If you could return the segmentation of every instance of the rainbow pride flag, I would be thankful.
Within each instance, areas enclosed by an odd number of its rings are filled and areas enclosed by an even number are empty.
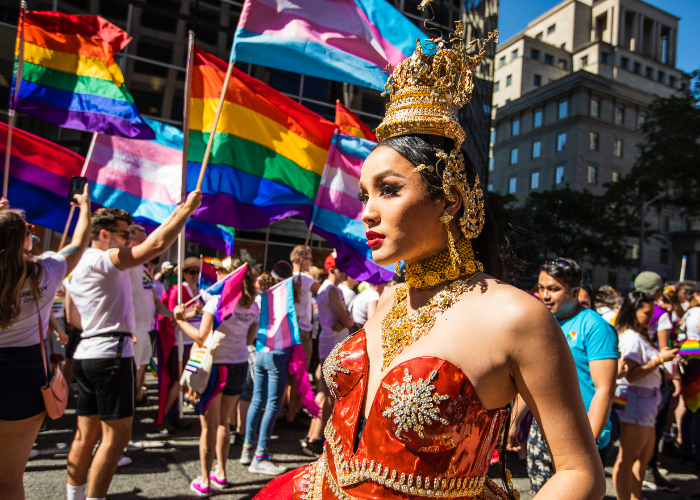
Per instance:
[[[619,396],[615,396],[613,400],[613,407],[619,409],[624,409],[626,406],[627,402],[627,398],[625,397]]]
[[[176,128],[153,120],[143,119],[156,134],[155,139],[148,141],[99,134],[85,174],[90,184],[92,201],[104,207],[120,208],[129,211],[137,222],[149,228],[154,228],[166,220],[180,201],[181,193],[183,132]],[[197,242],[230,254],[233,248],[234,234],[233,228],[214,223],[205,222],[192,218],[186,224],[186,235]]]
[[[114,58],[131,40],[127,33],[99,16],[89,15],[71,15],[54,12],[20,12],[15,68],[9,108],[68,128],[141,139],[154,139],[154,133],[137,111],[132,97],[125,87],[123,75]]]
[[[340,133],[357,137],[378,143],[376,136],[368,126],[361,120],[349,109],[337,100],[336,105],[335,123],[339,126]]]
[[[279,283],[265,292],[261,296],[261,307],[258,334],[256,342],[256,350],[260,352],[268,352],[273,350],[282,349],[301,343],[293,295],[293,277]]]
[[[198,286],[202,289],[206,289],[212,285],[216,283],[217,279],[216,268],[211,262],[212,258],[208,257],[204,257],[200,260],[202,262],[200,270],[199,282]]]
[[[700,356],[700,342],[697,340],[689,340],[684,341],[681,345],[679,351],[679,355],[684,356]]]
[[[198,219],[227,225],[243,230],[263,227],[275,220],[293,215],[299,215],[309,220],[333,134],[336,126],[298,103],[259,81],[234,68],[231,76],[203,184],[203,204],[195,213]],[[194,67],[193,72],[188,158],[188,191],[194,190],[218,103],[227,67],[225,62],[196,47],[193,54]]]
[[[231,60],[250,63],[383,90],[388,74],[383,71],[389,63],[394,66],[413,53],[416,47],[416,39],[425,39],[424,33],[386,0],[245,0],[232,47]]]
[[[372,252],[367,243],[364,224],[361,219],[364,207],[357,197],[359,190],[359,181],[362,163],[377,144],[357,137],[335,133],[327,160],[327,171],[317,196],[312,219],[314,225],[312,230],[327,240],[335,247],[337,254],[336,262],[339,269],[358,281],[366,281],[377,284],[393,279],[395,272],[392,266],[380,266],[373,261]]]

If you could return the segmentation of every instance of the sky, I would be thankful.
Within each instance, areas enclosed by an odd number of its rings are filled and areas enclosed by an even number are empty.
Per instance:
[[[700,0],[646,0],[647,3],[681,18],[678,30],[679,34],[678,47],[677,67],[682,70],[690,72],[700,68],[700,53],[698,49],[700,45],[700,30],[697,25],[700,21]],[[563,0],[499,0],[499,40],[504,41],[525,28],[527,23],[562,1]]]

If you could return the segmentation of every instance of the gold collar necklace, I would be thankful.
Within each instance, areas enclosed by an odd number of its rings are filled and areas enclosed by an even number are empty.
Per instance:
[[[406,283],[409,287],[421,290],[435,287],[447,281],[454,280],[465,274],[472,275],[478,271],[483,273],[483,264],[475,259],[474,253],[469,239],[461,238],[455,242],[456,256],[451,256],[449,247],[432,256],[416,262],[406,264]]]

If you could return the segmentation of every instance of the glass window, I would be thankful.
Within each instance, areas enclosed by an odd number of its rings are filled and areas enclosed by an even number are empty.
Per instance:
[[[646,78],[650,78],[649,79],[653,78],[653,68],[649,67],[646,67],[645,74]]]
[[[500,81],[496,81],[494,84],[494,91],[499,91],[500,87]]]
[[[620,60],[620,67],[623,69],[628,69],[629,59],[624,57],[623,56]],[[636,65],[638,63],[635,63],[635,67]]]
[[[517,183],[517,178],[512,176],[509,180],[509,191],[508,189],[509,194],[514,194],[516,193]]]
[[[561,44],[560,48],[563,50],[566,50],[566,43],[562,43],[564,44]]]
[[[657,74],[657,81],[661,83],[665,83],[664,82],[665,73],[661,71],[660,70]]]
[[[581,59],[581,63],[582,67],[584,67],[588,65],[588,56],[583,56]]]
[[[532,158],[539,158],[541,153],[541,141],[534,141],[532,145]]]
[[[489,167],[489,171],[494,171],[495,165],[495,160],[492,156],[490,159],[489,157],[489,164],[488,162]]]
[[[638,128],[641,128],[645,123],[646,119],[646,115],[644,114],[640,114],[638,118]]]
[[[539,109],[534,111],[533,116],[533,127],[536,128],[542,126],[542,121],[543,113],[541,109]]]
[[[589,132],[589,149],[593,151],[598,151],[599,149],[599,137],[598,133],[593,132]]]
[[[496,142],[496,131],[494,127],[490,132],[490,140],[491,144],[495,144]]]
[[[620,178],[620,172],[618,171],[614,171],[613,169],[612,174],[612,182],[618,182]]]
[[[545,55],[545,61],[544,59],[545,64],[549,65],[553,65],[554,63],[554,58],[552,55],[546,54]]]
[[[615,124],[618,125],[623,125],[624,123],[624,108],[618,107],[615,110]]]
[[[500,65],[500,66],[504,66],[506,63],[506,57],[504,56],[502,57],[501,57],[499,61]]]
[[[633,65],[633,71],[636,75],[637,74],[641,73],[641,64],[637,62],[636,61]]]
[[[597,183],[597,167],[589,165],[588,167],[587,176],[587,180],[588,184],[596,185]]]
[[[508,75],[506,79],[506,86],[510,86],[512,83],[512,75]]]
[[[558,61],[558,68],[562,70],[567,70],[568,64],[566,60],[560,59]]]
[[[564,150],[566,146],[567,133],[561,133],[557,135],[557,143],[556,150],[559,152]]]
[[[620,139],[615,139],[613,143],[613,155],[616,157],[622,157],[622,140]]]
[[[674,87],[675,87],[676,83],[676,78],[673,76],[669,76],[669,86]]]
[[[536,74],[534,75],[533,84],[536,86],[540,86],[541,84],[541,75]]]
[[[564,101],[559,102],[558,111],[558,117],[559,119],[566,118],[568,115],[568,101],[564,100]]]
[[[148,10],[142,10],[141,17],[141,26],[152,29],[169,33],[173,33],[177,32],[178,18],[166,16],[159,13]],[[156,0],[149,2],[155,6],[163,8],[174,13],[179,13],[180,9],[180,1],[176,2],[165,0]]]
[[[670,219],[668,215],[664,215],[663,217],[662,215],[662,231],[667,232],[669,232],[670,228]]]
[[[489,183],[487,187],[487,189],[489,192],[493,191],[493,184],[491,183]]]
[[[518,119],[514,119],[511,124],[512,125],[511,134],[512,135],[514,136],[519,134],[519,128],[520,120]]]
[[[171,48],[162,47],[153,43],[148,43],[142,35],[137,47],[136,55],[149,59],[169,64],[172,64],[173,52]],[[153,76],[168,77],[169,68],[144,61],[135,61],[134,66],[134,72]]]
[[[131,92],[135,104],[140,112],[144,114],[157,117],[161,116],[163,105],[163,94],[160,92],[148,92],[134,89]]]
[[[540,33],[536,34],[535,38],[538,40],[542,40],[543,34],[543,32],[538,32]]]
[[[592,99],[590,105],[590,115],[593,117],[599,117],[600,107],[600,103],[601,102],[596,99]]]
[[[531,59],[535,60],[539,60],[540,51],[535,49],[531,49]]]
[[[510,164],[513,165],[517,164],[518,162],[518,149],[516,148],[510,150]]]
[[[555,172],[555,183],[558,184],[562,184],[564,181],[564,166],[557,166]]]
[[[540,173],[538,172],[532,172],[530,178],[530,189],[537,189],[539,186],[539,179]]]
[[[668,264],[669,262],[669,249],[663,247],[660,251],[660,263],[663,264]]]
[[[608,64],[608,53],[604,52],[601,52],[600,58],[602,64]]]
[[[516,49],[512,51],[512,59],[514,60],[518,58],[519,54],[519,49]]]
[[[556,24],[552,24],[554,25],[549,26],[547,30],[548,34],[551,34],[555,32],[556,28]]]

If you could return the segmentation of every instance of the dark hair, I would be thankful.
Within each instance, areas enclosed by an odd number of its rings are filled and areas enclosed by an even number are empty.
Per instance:
[[[242,291],[242,295],[239,301],[240,307],[249,308],[255,300],[256,291],[255,293],[254,280],[252,274],[252,270],[250,265],[248,265],[244,276]],[[232,261],[230,265],[230,269],[224,269],[227,273],[242,266],[247,263],[240,258],[236,257]]]
[[[636,313],[644,304],[654,304],[654,300],[652,296],[645,292],[634,290],[629,293],[625,298],[621,306],[614,326],[619,333],[623,332],[628,329],[633,329],[642,335],[647,341],[651,342],[646,328],[641,332],[637,330]]]
[[[137,232],[141,232],[146,233],[146,232],[145,228],[141,225],[133,223],[134,224],[131,224],[129,229],[130,237],[133,237]]]
[[[591,302],[591,306],[594,310],[595,308],[596,292],[593,288],[592,285],[586,282],[581,282],[580,284],[580,288],[586,291],[589,296]]]
[[[423,134],[415,134],[393,137],[382,141],[379,145],[392,149],[415,166],[423,164],[436,167],[431,171],[427,168],[420,171],[431,199],[435,201],[445,197],[442,185],[442,177],[446,164],[437,155],[438,151],[449,153],[454,147],[454,141],[445,137]],[[506,280],[504,264],[500,254],[496,221],[490,208],[485,199],[485,222],[484,227],[480,235],[471,241],[476,258],[480,260],[484,266],[484,272],[500,280]],[[463,152],[464,161],[467,180],[470,186],[474,185],[477,175],[476,169],[470,158]],[[463,206],[457,214],[456,219],[462,216]]]
[[[129,212],[121,209],[111,208],[100,208],[93,214],[92,223],[91,238],[94,240],[98,240],[101,230],[114,228],[119,220],[123,221],[128,225],[132,225],[132,218]]]
[[[544,272],[558,281],[572,288],[581,286],[582,273],[576,261],[568,258],[559,258],[545,262],[540,268],[540,272]]]

